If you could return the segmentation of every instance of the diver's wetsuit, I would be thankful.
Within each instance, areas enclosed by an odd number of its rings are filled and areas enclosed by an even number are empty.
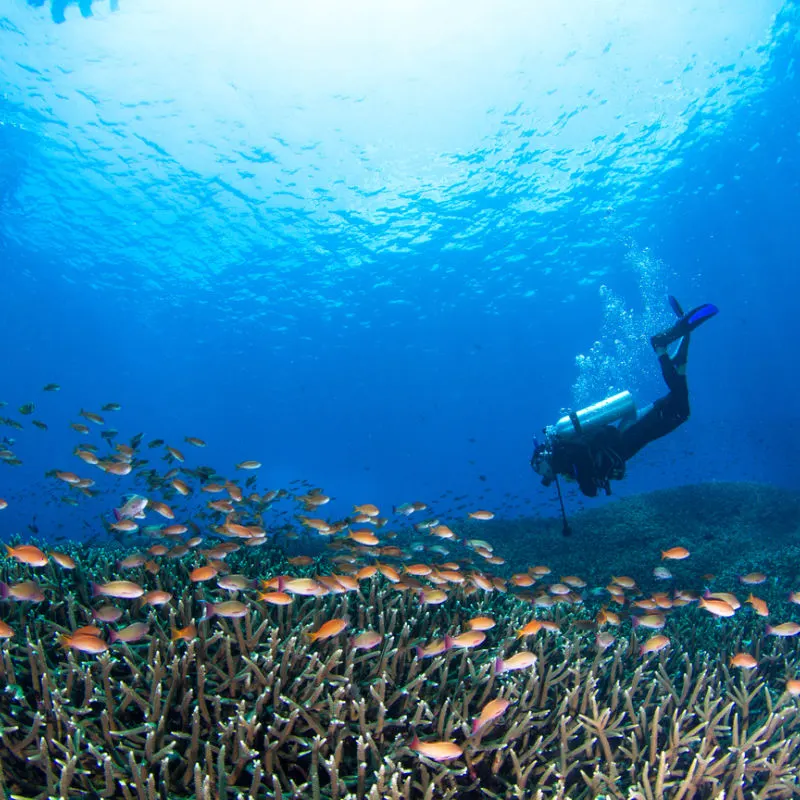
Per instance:
[[[670,433],[688,419],[690,412],[687,380],[684,370],[688,355],[689,335],[683,338],[677,353],[672,358],[666,353],[659,354],[659,362],[665,382],[669,390],[668,394],[658,399],[630,424],[621,426],[607,425],[568,441],[557,441],[553,449],[551,464],[553,471],[576,479],[583,494],[595,497],[600,487],[610,495],[610,480],[624,478],[626,462],[647,444]]]

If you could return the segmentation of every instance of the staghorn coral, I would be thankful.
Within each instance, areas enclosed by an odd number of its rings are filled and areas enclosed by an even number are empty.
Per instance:
[[[150,619],[151,638],[135,645],[115,645],[100,657],[60,651],[51,645],[54,630],[86,623],[83,577],[46,568],[58,600],[35,606],[16,605],[19,627],[28,634],[3,642],[0,654],[1,797],[244,798],[376,798],[671,797],[791,797],[800,768],[797,701],[783,694],[784,679],[795,672],[799,652],[794,640],[770,640],[759,646],[758,672],[732,672],[720,658],[759,634],[758,622],[749,616],[731,625],[700,616],[697,609],[682,609],[669,619],[672,647],[658,656],[641,660],[635,631],[605,652],[597,652],[593,630],[583,631],[587,608],[557,605],[555,616],[563,633],[540,633],[529,647],[539,656],[534,669],[495,675],[494,658],[517,650],[515,631],[532,616],[530,605],[509,593],[453,590],[440,606],[421,606],[415,592],[397,590],[380,575],[362,582],[357,592],[300,599],[280,609],[253,602],[246,618],[200,622],[198,639],[172,643],[168,629],[196,620],[198,604],[212,590],[186,582],[187,567],[179,560],[163,566],[158,583],[176,595],[173,607],[144,611],[127,605],[126,616]],[[492,614],[498,622],[482,647],[419,659],[414,645],[457,630],[475,614]],[[328,618],[349,616],[352,629],[372,628],[384,636],[381,648],[364,652],[353,649],[346,635],[312,645],[306,634]],[[464,757],[447,763],[431,762],[408,749],[412,730],[424,738],[455,740],[464,747]],[[283,567],[278,553],[241,552],[230,556],[231,567],[255,575]],[[114,573],[114,550],[70,551],[94,576]],[[471,722],[486,702],[499,695],[512,702],[505,715],[472,734]],[[5,564],[5,577],[14,580],[25,569]]]

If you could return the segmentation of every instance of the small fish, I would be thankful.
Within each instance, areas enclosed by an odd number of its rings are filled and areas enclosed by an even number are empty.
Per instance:
[[[347,620],[343,618],[336,618],[326,622],[319,628],[315,631],[308,633],[310,640],[314,642],[331,638],[343,632],[348,624]]]
[[[32,545],[22,545],[15,547],[5,545],[9,557],[13,558],[19,562],[34,567],[40,567],[45,566],[48,562],[47,556],[38,548]]]
[[[751,593],[747,599],[747,601],[758,615],[766,617],[769,613],[767,603],[762,599],[755,596]]]
[[[421,742],[415,734],[410,746],[411,749],[430,759],[438,762],[452,760],[463,756],[463,749],[453,742],[443,741],[433,741]]]
[[[171,640],[174,642],[182,640],[187,641],[191,640],[197,637],[197,629],[195,624],[192,623],[182,629],[171,628]]]
[[[24,415],[28,415],[32,414],[35,408],[34,403],[26,403],[19,407],[19,413]]]
[[[495,674],[502,674],[506,672],[521,670],[534,666],[537,660],[536,655],[528,651],[521,651],[512,656],[508,659],[497,658],[495,662],[494,669]]]
[[[245,461],[239,462],[236,466],[237,469],[250,470],[258,469],[262,466],[261,462],[252,460],[247,460]]]
[[[380,644],[383,638],[378,632],[369,630],[371,631],[365,631],[351,639],[351,644],[353,649],[357,650],[361,649],[366,650],[370,650]]]
[[[670,641],[667,636],[660,634],[652,637],[642,644],[639,649],[639,654],[642,655],[654,653],[658,652],[670,645]]]
[[[197,447],[206,447],[206,442],[203,440],[196,437],[189,437],[185,437],[185,441],[190,444]]]
[[[598,648],[602,651],[606,650],[609,647],[615,642],[615,637],[607,632],[601,632],[596,635],[595,641]]]
[[[490,722],[502,716],[510,705],[509,701],[503,698],[496,698],[485,705],[481,711],[480,715],[473,721],[472,730],[473,734]]]
[[[149,632],[149,627],[148,623],[138,622],[116,631],[112,630],[109,635],[110,642],[113,643],[119,641],[126,643],[132,643],[142,640]]]
[[[48,428],[47,424],[39,420],[33,420],[31,421],[34,426],[41,430],[48,430]]]
[[[165,503],[158,501],[151,501],[148,507],[166,519],[174,519],[175,515],[172,509]]]
[[[123,611],[120,609],[112,605],[104,605],[100,607],[92,610],[92,616],[98,621],[106,623],[113,623],[118,621],[123,615]]]
[[[16,584],[10,585],[0,581],[0,599],[12,599],[21,602],[41,602],[45,600],[45,596],[41,589],[35,581],[24,581]]]
[[[775,626],[766,626],[766,634],[781,637],[789,637],[797,635],[800,631],[800,625],[794,622],[786,622]]]
[[[273,605],[288,605],[293,602],[293,598],[287,593],[279,591],[275,591],[271,592],[262,592],[258,594],[258,599]]]
[[[227,618],[241,618],[246,616],[248,612],[248,608],[243,602],[232,600],[216,603],[206,602],[204,615],[203,619],[209,619],[215,616],[219,616]]]
[[[493,519],[496,516],[493,512],[485,510],[479,510],[468,513],[468,517],[472,519],[484,521]]]
[[[756,667],[758,662],[751,654],[740,652],[730,658],[730,666],[739,667],[745,669],[752,669]]]
[[[489,630],[495,627],[496,623],[493,618],[486,616],[479,616],[468,620],[467,625],[471,630],[484,631]]]
[[[58,565],[64,569],[71,570],[76,568],[76,564],[73,558],[66,554],[55,551],[50,551],[49,555]]]
[[[195,583],[202,582],[213,579],[218,574],[218,570],[214,567],[209,565],[194,568],[189,574],[189,580]]]
[[[540,631],[542,627],[542,620],[534,619],[525,624],[523,627],[518,630],[516,636],[519,638],[534,635]]]
[[[689,557],[690,553],[685,547],[677,546],[661,552],[661,556],[662,560],[682,560]]]
[[[0,639],[6,639],[14,637],[14,632],[10,625],[5,622],[0,620]]]
[[[48,392],[54,392],[60,390],[60,385],[55,383],[48,383],[43,387],[43,391]]]
[[[360,544],[367,546],[379,545],[380,541],[372,532],[364,530],[359,530],[357,531],[350,531],[349,538]]]
[[[653,573],[654,577],[660,580],[669,580],[673,578],[672,574],[666,567],[658,566],[653,569]]]
[[[739,580],[742,584],[751,585],[756,585],[764,583],[767,579],[767,577],[764,573],[756,572],[752,572],[745,575],[740,576]]]
[[[448,634],[444,638],[445,649],[449,650],[453,648],[469,649],[480,646],[486,640],[486,635],[481,631],[470,631],[451,638]]]
[[[172,598],[172,594],[163,590],[151,590],[144,594],[141,599],[141,604],[146,605],[157,606],[167,604]]]
[[[788,679],[786,683],[786,689],[787,693],[793,696],[797,696],[800,695],[800,680],[796,679]]]
[[[130,581],[121,580],[108,582],[104,584],[91,583],[92,598],[100,595],[122,599],[135,599],[140,597],[145,593],[140,585]]]
[[[715,616],[724,617],[730,617],[734,615],[735,609],[723,600],[711,598],[701,598],[699,602],[699,606]]]
[[[631,620],[633,628],[636,628],[640,626],[651,629],[661,629],[664,627],[666,620],[663,614],[656,613],[639,616],[632,616]]]
[[[145,497],[138,495],[133,495],[122,507],[112,509],[117,522],[123,519],[130,518],[136,518],[143,517],[145,508],[148,506],[149,500]]]
[[[70,635],[62,634],[58,636],[58,641],[64,649],[75,649],[82,652],[94,654],[98,654],[108,650],[108,644],[103,640],[96,636],[85,634],[74,633]]]
[[[81,409],[79,415],[92,422],[98,425],[103,425],[105,422],[103,418],[98,414]]]
[[[102,411],[111,412],[115,412],[121,410],[121,405],[117,403],[107,403],[102,406]]]

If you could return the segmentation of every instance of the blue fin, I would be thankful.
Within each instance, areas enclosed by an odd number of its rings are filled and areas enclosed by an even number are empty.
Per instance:
[[[668,299],[669,303],[676,316],[680,318],[684,316],[684,313],[677,299],[673,296],[669,294]]]
[[[686,320],[686,323],[689,331],[693,330],[703,322],[717,314],[719,310],[714,304],[707,303],[691,311]]]

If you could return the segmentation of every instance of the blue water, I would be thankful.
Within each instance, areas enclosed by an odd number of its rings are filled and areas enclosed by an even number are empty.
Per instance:
[[[489,508],[502,516],[557,513],[553,493],[540,485],[528,466],[532,437],[569,408],[629,387],[643,406],[664,390],[646,337],[670,319],[665,295],[675,293],[687,307],[711,300],[722,313],[694,336],[689,371],[693,417],[681,429],[638,454],[613,497],[704,480],[753,480],[793,487],[798,483],[797,341],[800,280],[800,101],[795,64],[800,4],[775,0],[719,2],[558,2],[337,4],[131,0],[74,4],[5,0],[0,7],[0,398],[25,430],[6,430],[23,465],[0,465],[0,496],[15,499],[3,515],[3,535],[22,529],[36,513],[40,529],[78,536],[136,483],[93,473],[103,494],[74,508],[59,502],[66,489],[44,475],[49,469],[76,469],[77,411],[119,401],[123,411],[104,415],[125,441],[139,431],[184,449],[188,465],[211,464],[226,473],[242,459],[259,459],[261,491],[302,478],[334,495],[331,517],[357,503],[429,502],[438,515],[464,516],[458,506]],[[15,411],[29,400],[49,430],[36,430]],[[209,441],[203,452],[182,443],[187,434]],[[60,383],[60,393],[41,393],[47,382]],[[569,508],[585,504],[570,491]]]

